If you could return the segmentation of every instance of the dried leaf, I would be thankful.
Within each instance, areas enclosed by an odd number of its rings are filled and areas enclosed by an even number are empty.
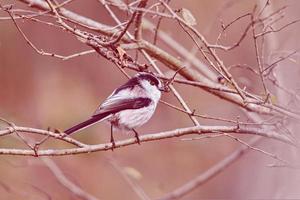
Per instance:
[[[271,102],[274,104],[278,103],[277,98],[275,95],[271,94],[270,97]]]
[[[131,177],[137,180],[140,180],[142,178],[142,174],[136,169],[131,167],[124,167],[124,172]]]
[[[193,26],[197,24],[195,17],[193,15],[190,10],[186,9],[187,8],[182,8],[181,10],[182,16],[184,20],[188,25]]]
[[[119,56],[120,60],[122,61],[124,56],[126,53],[126,51],[122,48],[119,46],[115,49],[117,49]]]

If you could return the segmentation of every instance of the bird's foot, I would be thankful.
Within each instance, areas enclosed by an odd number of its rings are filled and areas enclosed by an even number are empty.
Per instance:
[[[58,133],[61,137],[62,138],[66,137],[68,135],[66,134],[60,130],[55,128],[53,132],[56,133]],[[48,129],[49,132],[51,130],[49,126]]]
[[[141,142],[140,141],[138,132],[136,130],[132,129],[135,134],[135,138],[137,139],[137,142],[140,146]]]
[[[140,136],[135,136],[137,140],[137,142],[140,146],[141,143],[139,137]]]
[[[110,143],[111,141],[112,145],[111,150],[114,151],[114,150],[116,147],[116,146],[115,142],[113,138],[112,137]]]

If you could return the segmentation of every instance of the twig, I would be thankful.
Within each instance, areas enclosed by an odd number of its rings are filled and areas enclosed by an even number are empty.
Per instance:
[[[45,157],[41,158],[41,159],[47,167],[53,174],[60,184],[64,186],[67,189],[73,194],[77,196],[79,198],[85,200],[98,200],[98,198],[97,198],[91,194],[88,193],[68,179],[62,171],[52,159]]]
[[[193,112],[188,112],[185,110],[167,102],[162,100],[159,101],[169,107],[181,112],[197,117],[205,119],[207,119],[219,121],[226,122],[238,125],[255,125],[260,126],[264,125],[269,126],[275,126],[276,124],[276,122],[270,122],[268,123],[269,120],[262,121],[258,123],[246,122],[239,121],[235,120],[227,119],[218,117],[214,117],[207,115],[202,114],[198,114],[197,115],[196,110],[191,111]],[[271,119],[273,119],[272,117]]]
[[[164,196],[156,200],[172,200],[179,199],[185,195],[189,193],[198,187],[205,183],[211,179],[216,176],[230,166],[240,158],[244,153],[248,152],[249,147],[245,146],[242,146],[229,155],[207,170],[186,183],[180,187],[168,193]],[[248,144],[252,146],[258,143],[261,139],[256,137],[257,138],[252,139]]]
[[[73,58],[85,55],[94,53],[97,51],[93,50],[87,50],[85,51],[73,54],[68,56],[64,56],[63,59],[64,60],[66,60],[73,59]]]
[[[266,86],[265,79],[263,75],[263,67],[261,62],[261,58],[258,56],[260,55],[259,50],[257,38],[255,36],[256,32],[255,34],[255,30],[254,21],[255,21],[254,16],[254,11],[256,10],[254,10],[252,15],[251,16],[251,22],[252,22],[251,24],[253,40],[255,49],[256,60],[258,65],[259,72],[259,76],[261,80],[261,84],[262,83],[265,95],[267,96],[269,92],[268,91],[267,87]]]
[[[150,200],[150,197],[148,197],[144,190],[136,183],[132,180],[131,179],[124,171],[124,170],[115,159],[111,158],[108,158],[110,163],[115,169],[123,178],[130,186],[134,191],[140,199],[145,200]]]
[[[290,22],[287,24],[275,30],[264,31],[264,32],[256,34],[255,37],[260,37],[271,33],[275,33],[279,32],[284,29],[290,26],[291,25],[295,24],[296,23],[300,22],[300,19],[296,20],[293,20],[295,21]]]
[[[140,10],[140,11],[137,12],[137,14],[135,26],[135,30],[134,37],[136,41],[140,41],[142,38],[142,19],[144,12]],[[147,4],[148,0],[141,0],[138,6],[138,8],[145,8]]]
[[[113,40],[112,40],[105,44],[106,45],[108,46],[111,45],[118,43],[122,38],[125,34],[129,28],[130,26],[133,22],[137,15],[137,12],[134,12],[130,19],[127,23],[125,27],[124,27],[122,31],[118,36],[118,37]]]
[[[256,151],[274,159],[285,165],[285,166],[292,167],[292,165],[287,161],[272,153],[266,151],[260,148],[255,147],[240,139],[239,138],[226,133],[221,133],[221,131],[218,135],[214,135],[210,136],[210,139],[211,138],[223,136],[230,138],[236,141],[254,151]],[[195,137],[191,138],[187,138],[181,139],[184,141],[190,141],[201,140],[204,138],[202,137]]]
[[[248,102],[246,100],[246,97],[244,93],[233,78],[232,76],[224,65],[223,63],[217,55],[215,51],[213,51],[206,40],[203,35],[198,32],[195,28],[189,25],[174,12],[164,1],[160,0],[162,3],[174,17],[179,22],[190,29],[200,40],[205,46],[208,50],[210,54],[215,60],[226,76],[230,81],[239,94],[241,98],[242,98],[244,102]]]
[[[226,133],[224,133],[225,136],[233,139],[245,146],[254,151],[256,151],[274,159],[278,161],[279,161],[287,166],[292,166],[289,162],[272,153],[266,151],[262,149],[255,147],[252,145],[251,145],[244,141],[238,138]]]
[[[154,33],[153,44],[156,45],[158,36],[159,29],[163,18],[163,16],[159,16],[158,22],[157,22]],[[166,9],[165,6],[162,11],[162,13],[165,13]],[[171,0],[167,0],[167,3],[171,2],[169,1]]]
[[[9,15],[17,29],[24,39],[26,40],[27,44],[29,44],[31,48],[35,50],[38,54],[49,56],[51,56],[63,59],[65,57],[56,54],[44,52],[43,50],[39,50],[27,37],[23,32],[19,26],[18,25],[9,8],[4,8],[4,12],[5,10]]]
[[[266,72],[266,71],[270,71],[266,73],[265,74],[265,76],[269,74],[272,69],[279,63],[289,58],[300,51],[299,49],[297,50],[296,50],[291,53],[289,53],[289,54],[285,56],[281,56],[278,60],[274,62],[265,68],[263,69],[262,73]]]

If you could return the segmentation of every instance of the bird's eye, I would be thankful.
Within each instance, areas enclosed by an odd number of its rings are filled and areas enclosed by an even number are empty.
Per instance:
[[[155,82],[154,81],[150,81],[151,86],[152,85],[155,85]]]

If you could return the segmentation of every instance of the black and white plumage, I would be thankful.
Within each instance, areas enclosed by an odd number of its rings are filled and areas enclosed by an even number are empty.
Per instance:
[[[161,96],[161,92],[164,88],[161,82],[154,75],[147,73],[139,73],[118,88],[100,105],[91,117],[91,118],[87,120],[64,131],[64,133],[69,134],[79,131],[88,127],[94,124],[105,120],[111,123],[112,129],[115,128],[125,130],[132,130],[134,131],[139,143],[139,141],[137,133],[134,129],[146,123],[152,116],[156,108],[158,102]],[[111,141],[114,144],[113,136],[111,132]]]

